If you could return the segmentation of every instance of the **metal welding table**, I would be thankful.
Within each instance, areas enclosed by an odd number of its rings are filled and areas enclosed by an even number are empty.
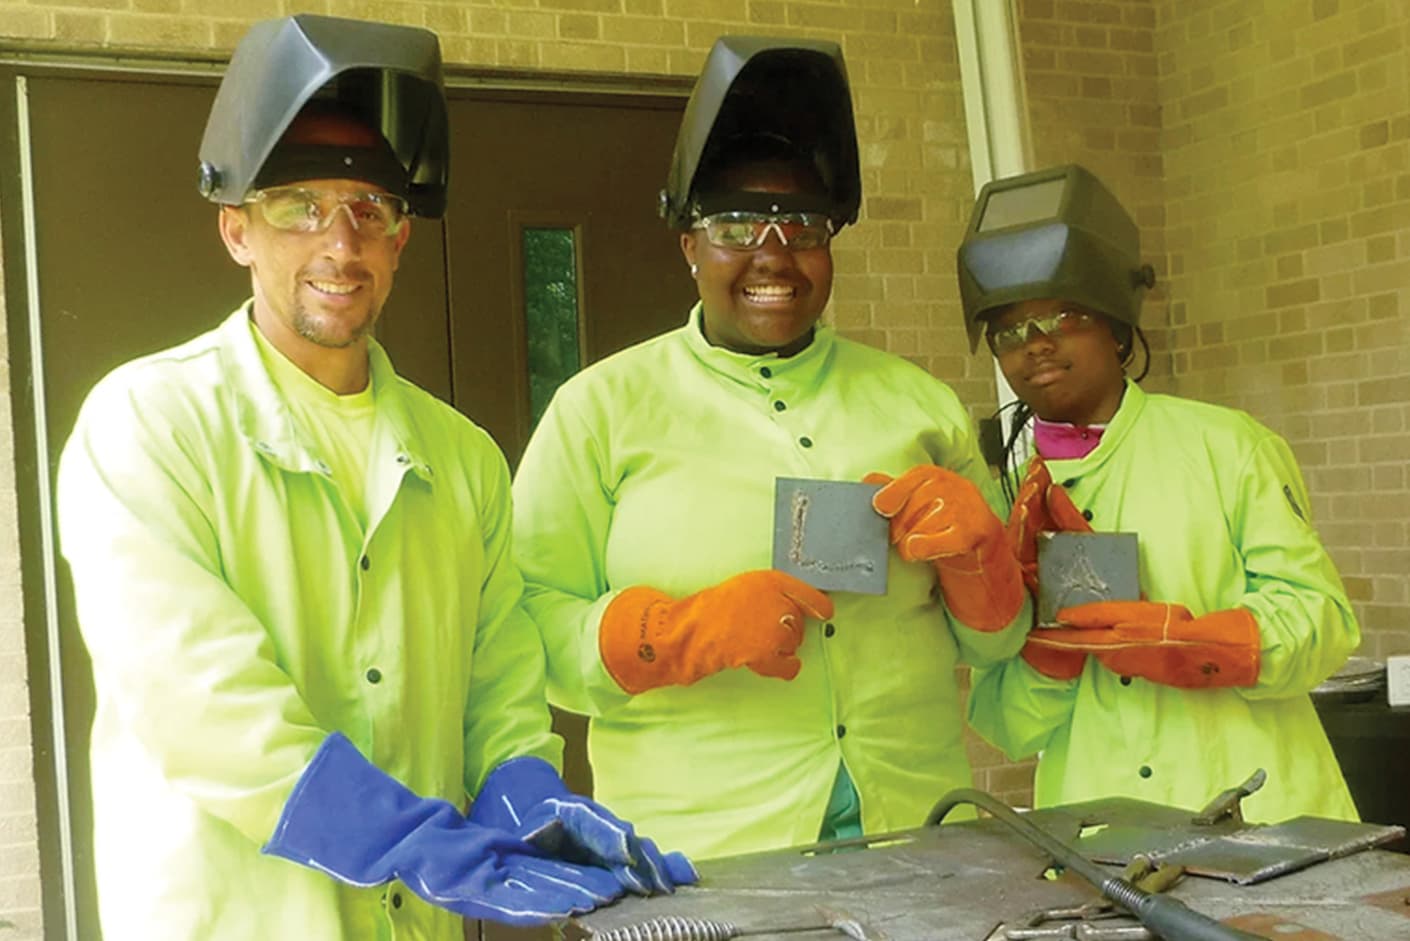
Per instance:
[[[565,938],[616,941],[708,941],[730,937],[777,941],[854,937],[877,941],[999,941],[1018,938],[1132,939],[1152,937],[1135,920],[1115,912],[1099,920],[1064,923],[1056,914],[1102,900],[1098,891],[1069,873],[1054,876],[1049,857],[997,820],[989,818],[915,829],[881,837],[707,861],[700,865],[701,883],[665,897],[632,898],[568,923],[561,932]],[[1364,847],[1400,836],[1399,828],[1383,828],[1369,839],[1343,840],[1342,824],[1310,820],[1313,837],[1337,848],[1307,852],[1269,845],[1284,828],[1252,828],[1235,817],[1204,833],[1218,836],[1168,892],[1193,909],[1235,928],[1276,941],[1405,941],[1410,938],[1410,856]],[[1175,862],[1188,835],[1160,829],[1166,819],[1190,823],[1190,812],[1132,801],[1099,801],[1028,813],[1024,818],[1093,859],[1101,857],[1089,848],[1101,843],[1120,852],[1145,845]],[[1190,874],[1226,867],[1254,885]],[[704,920],[731,924],[733,933],[705,931]]]

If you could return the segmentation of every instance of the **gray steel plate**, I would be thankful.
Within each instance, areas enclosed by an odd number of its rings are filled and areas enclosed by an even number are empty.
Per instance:
[[[773,567],[820,589],[875,594],[886,593],[889,546],[889,522],[873,509],[871,499],[881,486],[863,483],[778,477],[776,485],[773,555]]]

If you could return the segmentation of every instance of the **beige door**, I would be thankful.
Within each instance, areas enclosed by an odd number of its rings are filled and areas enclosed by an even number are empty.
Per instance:
[[[55,560],[47,515],[55,464],[83,396],[100,376],[123,360],[176,343],[212,326],[248,295],[248,274],[228,260],[215,229],[215,208],[195,193],[196,150],[215,86],[211,79],[35,69],[0,69],[0,197],[18,460],[24,586],[46,937],[98,939],[91,852],[88,751],[93,692],[87,657],[75,626],[67,570]],[[607,212],[564,197],[561,206],[541,201],[525,155],[551,145],[513,135],[547,129],[533,122],[497,124],[492,137],[477,125],[481,99],[493,115],[507,103],[460,90],[452,93],[452,145],[456,152],[448,223],[417,220],[378,334],[401,372],[489,427],[506,450],[517,455],[528,427],[526,339],[522,318],[526,286],[515,268],[517,225],[570,220],[579,241],[580,328],[585,359],[683,318],[690,292],[670,251],[652,256],[642,245],[674,242],[651,213],[655,181],[663,177],[682,101],[668,98],[645,102],[558,98],[548,105],[554,121],[572,121],[577,107],[593,116],[578,122],[571,147],[559,149],[551,178],[554,195],[594,190],[615,205]],[[604,185],[602,161],[564,159],[566,155],[614,154],[622,141],[609,116],[621,113],[653,167],[638,166],[633,189],[614,176]],[[580,730],[566,723],[575,764],[569,780],[585,784]],[[618,203],[643,209],[634,219],[614,215]],[[611,284],[599,288],[597,265]],[[536,106],[530,98],[508,109]]]

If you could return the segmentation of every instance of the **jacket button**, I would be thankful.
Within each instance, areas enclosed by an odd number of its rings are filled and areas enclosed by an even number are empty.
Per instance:
[[[813,444],[812,438],[805,436],[799,438],[799,444],[804,448],[811,448]]]
[[[394,908],[400,908],[402,905],[402,897],[400,893],[394,893],[391,897],[391,903]]]
[[[836,734],[838,739],[845,737],[847,731],[845,725],[839,723],[836,728]]]
[[[360,566],[363,571],[366,571],[370,569],[370,558],[364,554],[360,560]]]
[[[1062,481],[1062,486],[1067,489],[1074,487],[1078,482],[1076,478],[1070,478]]]
[[[835,626],[831,623],[826,623],[824,629],[824,633],[826,637],[833,637],[836,631]]]
[[[786,410],[787,406],[783,401],[779,400],[774,400],[773,405],[774,409],[779,412]]]
[[[1139,768],[1138,773],[1141,778],[1150,778],[1153,773],[1152,769],[1148,766],[1143,765]]]
[[[1088,521],[1092,520],[1094,513],[1089,509],[1083,509],[1082,514],[1083,518]]]
[[[1132,681],[1132,677],[1128,676],[1121,676],[1120,681],[1121,685],[1125,686],[1129,686]]]
[[[381,672],[376,668],[369,668],[366,673],[366,677],[369,683],[375,684],[379,683],[382,678]]]
[[[769,367],[765,366],[760,368],[760,375],[764,378],[771,378],[772,374],[772,370]]]

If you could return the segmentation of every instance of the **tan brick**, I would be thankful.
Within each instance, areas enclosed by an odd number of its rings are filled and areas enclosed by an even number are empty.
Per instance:
[[[557,33],[559,38],[573,40],[593,40],[601,38],[601,19],[598,15],[588,14],[572,13],[570,14],[559,14],[557,22]]]
[[[634,74],[665,74],[669,73],[670,59],[669,52],[663,49],[655,48],[627,47],[626,52],[627,71]]]
[[[603,38],[610,42],[679,46],[684,41],[684,24],[678,20],[647,17],[611,17],[602,20]]]
[[[122,13],[113,13],[108,16],[108,40],[112,45],[154,49],[174,46],[202,48],[209,40],[209,30],[207,24],[200,20],[185,20],[173,17]]]
[[[105,14],[63,11],[58,11],[53,14],[53,37],[61,42],[82,45],[100,44],[108,34]],[[9,14],[5,14],[7,24],[6,31],[10,33]],[[15,33],[16,37],[26,35],[23,33]]]
[[[745,22],[748,17],[749,0],[665,0],[665,15],[682,20],[712,20],[732,22]]]
[[[539,6],[546,10],[562,10],[592,12],[608,14],[619,14],[622,10],[622,0],[541,0]]]

